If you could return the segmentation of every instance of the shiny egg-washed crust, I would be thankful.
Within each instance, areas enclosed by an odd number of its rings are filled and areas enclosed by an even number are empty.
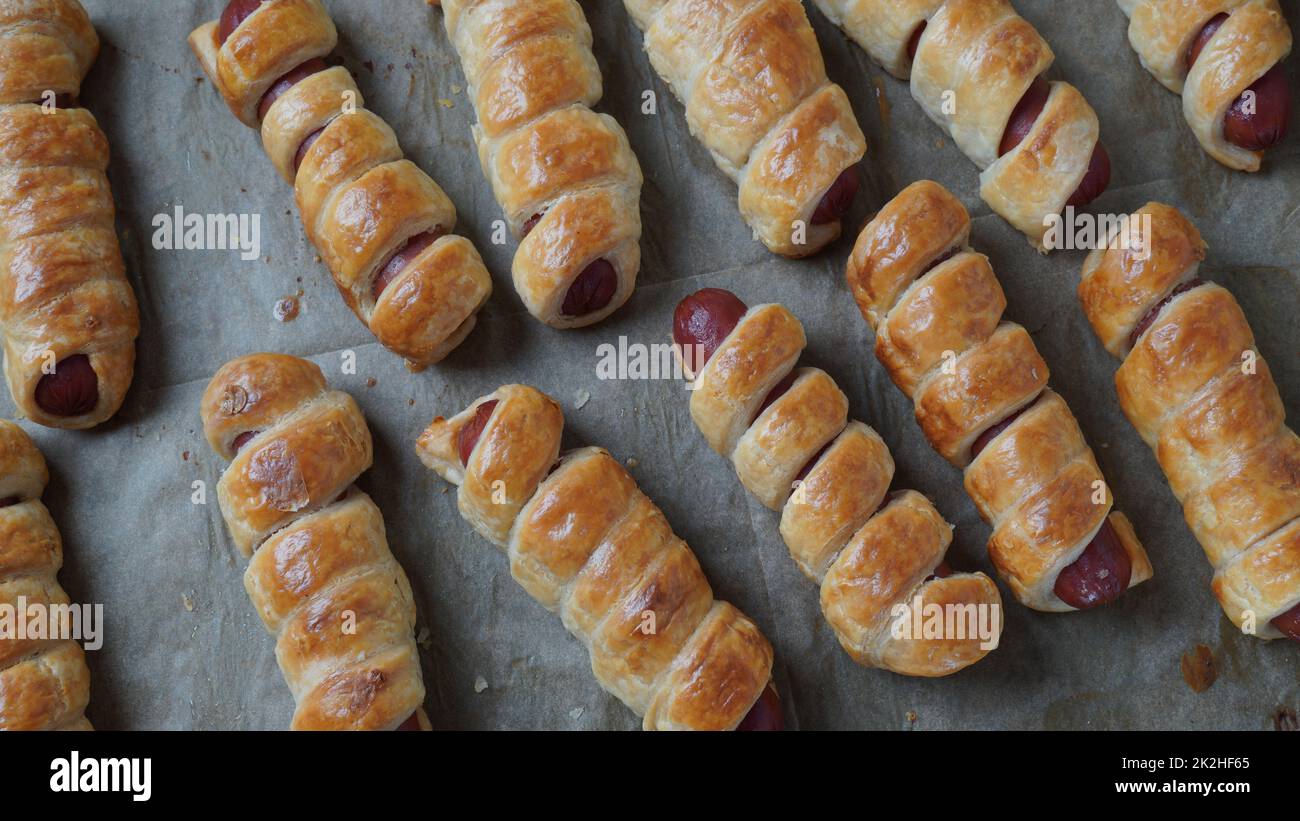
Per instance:
[[[1173,207],[1150,202],[1132,217],[1149,217],[1151,239],[1146,254],[1118,249],[1092,251],[1085,263],[1079,293],[1087,318],[1108,349],[1122,361],[1115,378],[1120,405],[1144,441],[1153,448],[1189,526],[1215,570],[1212,588],[1231,623],[1266,640],[1283,636],[1269,621],[1300,603],[1300,438],[1286,424],[1286,411],[1268,365],[1256,348],[1248,320],[1230,291],[1209,282],[1175,296],[1129,349],[1128,339],[1140,320],[1178,285],[1194,278],[1207,246],[1193,224]]]
[[[45,110],[46,93],[77,96],[82,81],[98,53],[99,41],[85,10],[74,0],[0,0],[0,326],[3,330],[4,369],[15,404],[30,420],[50,428],[85,429],[100,424],[119,410],[132,379],[139,322],[136,299],[128,281],[114,226],[115,210],[107,174],[109,146],[93,115],[83,108]],[[35,399],[35,388],[50,366],[76,355],[86,355],[98,379],[98,402],[85,414],[63,417],[43,410]]]
[[[382,514],[372,500],[351,484],[371,463],[371,436],[359,408],[348,394],[329,390],[319,368],[306,360],[278,354],[255,354],[231,361],[218,370],[204,392],[201,409],[206,439],[221,457],[233,460],[217,485],[222,512],[237,547],[251,559],[244,577],[245,589],[268,631],[276,638],[276,658],[297,705],[291,727],[296,730],[392,730],[417,712],[421,729],[430,729],[421,707],[425,693],[414,634],[416,611],[407,577],[389,550]],[[233,442],[247,432],[258,432],[235,453]]]
[[[1014,109],[1036,78],[1049,68],[1055,57],[1043,37],[1004,0],[815,0],[816,5],[882,66],[897,78],[910,80],[912,94],[928,116],[951,136],[958,148],[980,168],[980,194],[988,205],[1027,237],[1036,249],[1046,253],[1047,220],[1060,213],[1086,174],[1099,137],[1098,117],[1079,91],[1065,82],[1052,82],[1047,104],[1028,135],[1006,155],[998,157],[1000,143]],[[913,61],[907,58],[907,43],[921,24],[925,24]]]
[[[1079,557],[1108,517],[1133,566],[1130,587],[1151,577],[1151,564],[1123,515],[1111,510],[1112,500],[1106,488],[1102,505],[1093,500],[1097,488],[1107,485],[1072,413],[1061,398],[1047,388],[1048,369],[1026,329],[1001,317],[1007,300],[986,257],[969,249],[969,217],[959,200],[937,183],[920,180],[902,191],[862,230],[848,264],[845,277],[863,315],[876,332],[875,352],[895,383],[915,402],[918,422],[934,448],[965,473],[965,487],[985,520],[994,528],[988,548],[995,566],[1023,605],[1046,611],[1071,610],[1053,591],[1057,575]],[[972,460],[973,444],[985,431],[1032,404]]]
[[[841,235],[841,222],[811,225],[814,210],[841,174],[863,160],[867,145],[844,91],[827,78],[819,46],[799,0],[625,0],[625,6],[645,35],[645,46],[653,67],[684,104],[689,128],[710,152],[720,169],[739,185],[738,204],[744,219],[770,251],[795,259],[815,253]]]
[[[589,649],[594,676],[602,687],[643,718],[645,729],[732,730],[742,721],[771,680],[772,647],[752,622],[728,603],[717,601],[691,549],[676,535],[658,507],[642,493],[626,470],[604,449],[587,446],[558,457],[563,423],[562,411],[554,400],[529,386],[508,385],[476,400],[453,418],[436,417],[415,446],[422,463],[459,488],[459,508],[474,528],[507,551],[513,577],[538,603],[560,615],[565,627]],[[465,465],[460,462],[460,435],[484,402],[498,401]],[[502,514],[484,512],[495,483]]]
[[[1252,172],[1260,169],[1263,151],[1250,151],[1227,141],[1224,135],[1224,114],[1244,91],[1292,51],[1292,34],[1277,0],[1118,0],[1121,8],[1130,18],[1128,37],[1142,64],[1163,86],[1182,96],[1184,116],[1204,150],[1217,161],[1236,170]],[[1185,58],[1189,48],[1209,21],[1223,12],[1230,15],[1203,48],[1190,72],[1186,68]]]
[[[520,238],[529,219],[541,215],[515,253],[512,276],[517,291],[529,313],[554,328],[576,328],[598,323],[626,303],[633,292],[640,265],[640,195],[643,179],[640,166],[621,126],[613,118],[590,110],[602,97],[602,78],[591,49],[593,36],[577,0],[442,0],[448,37],[459,54],[478,119],[473,131],[481,163],[513,234]],[[603,258],[611,265],[618,279],[612,299],[600,309],[577,317],[562,314],[565,298],[577,277],[590,265]]]
[[[828,374],[816,368],[793,368],[806,343],[802,325],[783,305],[767,304],[750,308],[700,371],[691,399],[691,414],[712,449],[732,460],[742,484],[766,506],[781,513],[780,532],[797,566],[821,588],[822,611],[843,647],[857,663],[914,676],[946,676],[976,662],[996,646],[1001,628],[1000,597],[992,580],[980,573],[960,573],[944,579],[929,579],[951,543],[951,528],[923,495],[908,490],[882,508],[895,469],[885,442],[868,426],[848,417],[848,399]],[[978,604],[983,612],[998,611],[987,647],[973,628],[960,639],[934,639],[892,632],[896,607],[918,604]],[[764,397],[794,369],[794,378],[788,389],[755,417]]]
[[[466,239],[453,234],[457,210],[437,183],[404,156],[393,131],[381,118],[364,108],[364,99],[347,69],[339,65],[309,76],[279,96],[259,123],[258,110],[262,97],[277,80],[302,63],[331,54],[339,37],[330,16],[318,0],[278,0],[262,4],[221,44],[216,20],[204,24],[190,33],[189,44],[205,72],[233,112],[246,126],[260,128],[265,151],[282,178],[293,184],[307,236],[316,247],[346,304],[385,347],[403,357],[414,371],[439,362],[467,337],[492,290],[491,279],[476,248]],[[388,261],[412,238],[435,230],[443,235],[413,258],[375,300],[373,284]],[[307,137],[320,132],[295,171],[295,156]]]
[[[0,419],[0,498],[18,500],[0,509],[0,604],[8,609],[19,607],[20,595],[30,605],[66,605],[70,600],[55,579],[63,561],[61,535],[39,498],[49,480],[46,463],[29,436],[14,423]],[[92,729],[84,714],[89,698],[89,673],[81,646],[71,639],[10,638],[0,638],[0,730],[31,730]],[[59,635],[70,635],[68,622],[51,625]],[[6,7],[0,3],[0,24]]]

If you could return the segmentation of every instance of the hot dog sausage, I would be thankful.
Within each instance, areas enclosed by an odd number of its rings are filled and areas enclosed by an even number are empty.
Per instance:
[[[1279,144],[1286,137],[1290,108],[1290,92],[1280,64],[1274,66],[1247,89],[1229,108],[1224,118],[1224,137],[1230,142],[1248,151],[1261,151]],[[1185,56],[1185,69],[1189,72],[1210,40],[1229,17],[1228,13],[1220,13],[1207,22],[1189,47]]]
[[[89,413],[96,407],[99,398],[98,377],[87,356],[83,354],[78,354],[66,358],[55,365],[55,372],[41,377],[36,386],[34,396],[37,405],[46,412],[56,416],[73,417]]]

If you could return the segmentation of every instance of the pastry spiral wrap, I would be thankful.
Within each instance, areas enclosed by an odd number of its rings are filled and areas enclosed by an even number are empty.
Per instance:
[[[742,484],[768,508],[781,512],[780,531],[793,559],[804,573],[821,587],[821,607],[840,643],[857,663],[906,675],[947,676],[979,660],[996,647],[1001,628],[1001,600],[995,584],[984,573],[947,574],[939,569],[952,539],[952,529],[924,495],[911,490],[889,494],[895,462],[880,436],[866,424],[847,418],[848,400],[828,374],[816,368],[794,368],[806,341],[801,323],[782,305],[766,304],[748,309],[699,372],[690,401],[691,415],[712,449],[732,460]],[[988,647],[963,615],[961,634],[932,637],[894,632],[895,624],[936,607],[961,613],[978,613],[982,607],[996,630]]]
[[[56,579],[63,557],[60,533],[39,498],[49,480],[46,463],[27,433],[10,421],[0,419],[0,604],[16,610],[24,604],[49,608],[69,605],[69,598]],[[0,634],[0,730],[91,730],[84,714],[89,698],[89,673],[81,646],[75,641],[64,638],[39,639]],[[67,636],[65,620],[57,635]],[[48,610],[51,619],[57,614]]]
[[[98,53],[99,39],[84,9],[74,0],[5,0],[0,3],[0,325],[3,329],[4,369],[15,404],[30,420],[49,427],[85,429],[105,421],[119,409],[132,380],[139,323],[136,300],[128,281],[114,226],[115,209],[106,173],[110,147],[94,117],[85,109],[65,106],[79,94],[80,85]],[[74,374],[75,357],[84,361]]]
[[[516,289],[531,315],[556,328],[579,327],[599,322],[623,305],[633,293],[639,267],[641,169],[622,128],[613,118],[590,110],[602,96],[602,78],[591,49],[592,33],[576,0],[442,0],[449,39],[458,51],[478,118],[473,132],[482,165],[513,234],[521,239],[512,270]],[[588,311],[584,300],[569,297],[572,288],[591,287],[579,281],[603,276],[610,276],[604,303]],[[565,308],[580,304],[582,313],[571,315]]]
[[[1127,518],[1117,510],[1095,458],[1066,403],[1047,387],[1048,369],[1026,329],[1001,317],[1007,300],[985,256],[969,250],[970,217],[958,199],[937,183],[922,180],[903,190],[862,230],[847,268],[847,281],[862,313],[876,335],[875,351],[895,383],[915,402],[917,421],[936,450],[965,473],[966,490],[993,531],[988,547],[991,559],[1020,602],[1034,609],[1056,612],[1077,609],[1057,595],[1060,573],[1077,563],[1109,524],[1132,570],[1127,588],[1152,577],[1151,565]],[[1104,504],[1093,501],[1099,486],[1104,489]]]
[[[770,645],[754,623],[732,605],[716,600],[690,547],[676,535],[658,507],[638,489],[634,479],[607,451],[590,446],[560,456],[563,411],[551,398],[528,386],[507,384],[450,419],[437,417],[419,439],[416,451],[424,464],[458,487],[458,505],[463,517],[481,534],[509,554],[512,576],[545,608],[560,615],[565,627],[588,648],[595,677],[602,687],[644,718],[644,729],[726,730],[739,725],[769,684],[773,657]],[[486,403],[495,402],[466,463],[461,461],[463,433]],[[652,614],[654,631],[643,630],[647,615]]]
[[[685,105],[688,127],[710,152],[719,168],[738,184],[741,215],[768,249],[789,258],[814,254],[841,235],[839,213],[832,221],[815,225],[814,215],[822,200],[845,174],[853,175],[866,152],[866,141],[843,90],[827,78],[819,45],[799,0],[625,0],[625,6],[645,35],[645,48],[655,69]],[[804,225],[803,243],[797,242],[796,222]]]
[[[1233,169],[1252,172],[1259,170],[1264,151],[1246,149],[1225,138],[1225,115],[1243,93],[1290,54],[1293,37],[1277,0],[1119,0],[1119,6],[1130,19],[1128,38],[1143,65],[1161,84],[1182,98],[1184,116],[1203,149],[1217,161]],[[1189,68],[1186,62],[1190,47],[1208,23],[1222,13],[1229,17],[1214,33]]]
[[[442,360],[469,335],[492,289],[490,276],[472,242],[450,233],[456,224],[456,209],[440,187],[404,155],[390,126],[366,108],[351,74],[341,65],[314,71],[283,90],[279,82],[296,69],[331,54],[338,40],[334,24],[319,0],[269,0],[255,10],[222,43],[217,20],[193,30],[188,40],[203,69],[234,113],[245,125],[261,129],[264,148],[280,175],[293,185],[307,236],[317,248],[347,305],[385,347],[404,357],[415,370]],[[382,279],[396,261],[404,265],[389,282]],[[267,108],[263,98],[274,88],[277,95]],[[408,244],[432,237],[437,238],[422,248]]]
[[[1009,0],[815,0],[817,7],[886,70],[901,80],[909,80],[912,94],[929,118],[948,133],[959,149],[981,169],[980,192],[985,202],[1044,252],[1048,218],[1060,213],[1084,180],[1099,139],[1099,119],[1082,94],[1068,82],[1052,81],[1043,109],[1022,141],[1002,155],[1000,147],[1015,109],[1034,83],[1054,62],[1054,52],[1034,27],[1016,13]],[[918,42],[912,39],[921,30]]]
[[[257,354],[230,361],[215,374],[201,399],[205,435],[215,452],[231,461],[217,486],[221,510],[237,548],[251,560],[244,577],[245,588],[269,632],[276,637],[276,657],[296,703],[293,730],[380,730],[428,723],[421,709],[425,693],[414,635],[416,612],[408,579],[388,548],[381,511],[353,482],[373,461],[369,429],[355,401],[344,392],[328,390],[320,368],[309,362],[285,355]]]
[[[1084,311],[1103,345],[1122,362],[1115,376],[1120,405],[1145,442],[1152,447],[1192,530],[1214,568],[1213,590],[1228,618],[1240,628],[1253,618],[1257,636],[1268,639],[1284,635],[1270,622],[1283,614],[1300,615],[1300,437],[1285,424],[1286,411],[1267,364],[1254,345],[1252,330],[1238,303],[1227,289],[1196,279],[1207,248],[1195,226],[1173,207],[1151,202],[1133,216],[1151,219],[1150,241],[1141,249],[1094,250],[1085,261],[1079,294]]]

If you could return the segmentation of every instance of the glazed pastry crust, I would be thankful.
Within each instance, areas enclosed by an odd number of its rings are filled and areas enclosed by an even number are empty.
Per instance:
[[[1129,40],[1145,68],[1168,89],[1182,96],[1184,116],[1204,150],[1220,163],[1237,170],[1252,172],[1259,170],[1264,151],[1249,151],[1227,141],[1224,136],[1224,115],[1245,90],[1288,55],[1292,46],[1292,35],[1277,0],[1130,0],[1119,4],[1130,17]],[[1187,71],[1185,59],[1189,48],[1206,24],[1222,12],[1230,16],[1203,48],[1191,70]]]
[[[988,548],[993,562],[1020,602],[1041,611],[1072,610],[1053,591],[1058,574],[1080,556],[1109,516],[1118,533],[1121,516],[1113,512],[1109,490],[1073,415],[1061,398],[1047,388],[1048,368],[1025,328],[1001,319],[1007,301],[986,258],[969,250],[969,218],[959,200],[936,183],[922,180],[903,190],[861,231],[845,275],[865,320],[876,330],[876,354],[896,384],[915,401],[917,421],[936,450],[965,473],[965,487],[983,517],[994,529]],[[1151,577],[1150,563],[1135,536],[1120,538],[1132,565],[1130,587]],[[972,458],[973,445],[983,433],[1025,407],[1025,411]],[[1093,500],[1098,486],[1104,489],[1102,504]]]
[[[203,69],[235,115],[249,127],[260,128],[264,148],[280,176],[293,185],[305,228],[348,306],[385,347],[404,357],[415,371],[440,361],[467,337],[492,290],[491,279],[477,251],[467,239],[451,235],[456,223],[456,210],[439,185],[405,157],[392,130],[381,118],[364,108],[364,99],[347,69],[338,65],[307,77],[280,95],[259,120],[259,107],[264,94],[287,73],[308,60],[327,57],[337,44],[337,30],[320,0],[281,0],[261,5],[221,44],[216,21],[205,23],[190,34],[189,43]],[[375,298],[375,283],[383,268],[408,241],[428,232],[440,237],[409,262]],[[297,154],[314,134],[314,143],[301,153],[301,165],[295,169]]]
[[[81,108],[44,108],[45,93],[75,96],[99,49],[98,37],[83,8],[74,0],[45,0],[38,2],[9,2],[0,7],[0,325],[3,329],[4,369],[15,404],[28,419],[47,427],[87,429],[107,420],[120,408],[132,379],[139,322],[135,297],[128,282],[114,227],[115,208],[106,172],[109,160],[108,142],[90,112]],[[36,386],[53,365],[77,354],[86,356],[97,377],[97,403],[85,414],[65,417],[45,411],[35,400]]]
[[[912,95],[927,114],[981,170],[980,195],[993,210],[1026,235],[1033,246],[1046,253],[1047,220],[1060,213],[1085,176],[1100,136],[1096,113],[1076,88],[1064,82],[1053,82],[1046,105],[1027,136],[1007,154],[999,157],[1001,141],[1015,108],[1032,84],[1055,60],[1051,48],[1030,23],[1018,15],[1009,0],[816,0],[816,5],[891,74],[910,81]],[[906,55],[910,39],[923,24],[913,59]]]
[[[882,508],[895,466],[885,443],[868,425],[847,419],[848,400],[829,375],[815,367],[795,370],[790,386],[763,411],[755,415],[768,393],[792,370],[806,342],[801,324],[783,305],[762,305],[749,309],[703,367],[692,394],[691,413],[712,448],[732,460],[742,484],[766,506],[782,512],[780,531],[797,566],[821,587],[822,611],[844,649],[859,663],[907,675],[945,676],[976,662],[996,646],[1001,624],[992,625],[993,641],[984,647],[974,631],[960,639],[943,640],[911,635],[895,636],[891,630],[896,605],[960,602],[1001,608],[997,587],[984,574],[962,574],[941,580],[929,580],[951,541],[951,529],[924,496],[908,490]]]
[[[688,127],[710,152],[718,167],[739,185],[739,209],[754,233],[771,251],[792,258],[816,253],[840,235],[840,222],[812,226],[811,218],[822,198],[844,171],[862,161],[867,144],[843,90],[828,80],[816,37],[798,0],[670,0],[666,2],[625,1],[626,8],[645,33],[645,45],[652,65],[685,106]],[[801,223],[804,237],[794,229]]]
[[[754,624],[734,607],[716,600],[690,548],[676,535],[658,507],[642,493],[626,470],[605,450],[589,446],[566,454],[556,462],[564,418],[553,399],[528,386],[508,385],[477,400],[451,419],[437,417],[420,437],[416,448],[422,462],[459,488],[459,508],[475,528],[508,551],[513,578],[548,610],[559,613],[566,628],[590,650],[593,674],[602,687],[644,718],[645,729],[732,730],[742,721],[771,679],[772,649]],[[460,461],[460,436],[484,402],[498,401],[464,465]],[[495,481],[507,513],[485,530],[478,495]],[[647,618],[652,618],[654,630],[646,630]]]
[[[0,498],[13,501],[0,508],[0,603],[9,608],[18,607],[20,595],[30,604],[68,604],[69,598],[55,579],[63,560],[61,535],[39,498],[50,478],[45,461],[28,435],[14,423],[0,419]],[[0,636],[0,730],[92,729],[84,716],[89,697],[89,673],[81,647],[76,641],[61,638],[33,639]],[[70,635],[67,622],[49,626],[58,629],[57,636]],[[0,24],[5,19],[0,8]]]
[[[1205,255],[1205,244],[1195,227],[1173,207],[1151,202],[1137,212],[1152,219],[1149,259],[1116,249],[1089,255],[1078,292],[1089,320],[1112,353],[1124,360],[1115,376],[1120,405],[1141,436],[1154,450],[1191,528],[1215,570],[1212,589],[1232,623],[1268,640],[1283,635],[1269,621],[1300,604],[1300,437],[1285,425],[1285,409],[1267,364],[1256,348],[1248,320],[1229,291],[1210,282],[1180,293],[1166,304],[1129,350],[1128,339],[1138,322],[1178,284],[1192,279]]]
[[[624,304],[634,289],[639,266],[641,168],[620,125],[613,118],[589,110],[602,97],[602,78],[591,49],[592,35],[581,8],[575,0],[443,0],[447,33],[461,59],[478,120],[473,130],[481,163],[513,234],[521,240],[512,271],[517,291],[531,315],[558,329],[580,327],[600,322]],[[565,297],[583,270],[602,258],[611,265],[618,279],[613,297],[604,307],[578,317],[563,314]],[[537,220],[527,233],[524,226],[536,215]]]
[[[382,514],[370,498],[351,484],[371,463],[371,436],[359,409],[349,395],[328,389],[323,374],[314,364],[289,355],[258,354],[230,361],[218,371],[205,390],[201,410],[206,438],[219,455],[233,460],[218,484],[222,512],[237,547],[251,559],[243,579],[252,604],[276,641],[276,657],[297,706],[291,727],[297,730],[392,730],[420,711],[425,694],[414,634],[416,612],[408,580],[388,548]],[[242,434],[256,432],[235,453],[234,443]],[[427,717],[420,716],[421,727],[428,729]]]

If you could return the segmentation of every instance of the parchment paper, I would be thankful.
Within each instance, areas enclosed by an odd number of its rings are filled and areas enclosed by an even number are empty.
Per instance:
[[[808,4],[831,77],[846,87],[869,142],[865,187],[847,224],[856,227],[907,183],[930,176],[959,194],[975,218],[972,244],[991,258],[1009,299],[1007,316],[1029,329],[1155,565],[1156,577],[1098,612],[1041,615],[1016,604],[1003,584],[1007,623],[999,650],[950,679],[923,680],[857,667],[841,649],[819,612],[817,589],[795,568],[777,532],[778,518],[743,490],[729,463],[709,450],[688,416],[688,393],[675,381],[598,381],[597,348],[602,342],[667,342],[675,302],[700,286],[728,287],[751,304],[780,300],[803,320],[810,340],[803,363],[824,367],[850,396],[852,413],[881,432],[899,465],[895,485],[924,491],[956,527],[952,564],[992,572],[984,547],[989,534],[962,488],[961,474],[927,446],[904,398],[871,355],[871,333],[853,306],[841,273],[856,230],[810,261],[780,261],[754,241],[735,208],[736,191],[687,132],[682,109],[650,68],[638,33],[618,1],[585,1],[607,93],[600,107],[623,123],[645,172],[643,262],[638,291],[628,305],[596,329],[556,332],[527,316],[509,282],[514,243],[491,245],[492,222],[501,217],[471,145],[472,109],[440,13],[419,0],[327,1],[341,33],[340,50],[372,109],[391,123],[409,156],[439,181],[460,209],[459,229],[482,250],[497,286],[474,334],[444,365],[413,375],[348,312],[301,228],[291,189],[276,176],[256,134],[232,118],[184,43],[190,29],[221,12],[219,0],[85,0],[104,43],[82,95],[109,135],[121,238],[144,319],[135,382],[116,420],[84,434],[28,425],[51,465],[53,482],[45,497],[67,542],[63,583],[75,601],[106,605],[104,649],[92,654],[91,720],[100,728],[251,729],[288,727],[293,704],[274,661],[273,642],[246,601],[240,560],[221,521],[214,486],[225,464],[203,441],[197,403],[208,378],[223,362],[254,350],[306,355],[362,404],[375,437],[375,466],[359,481],[384,510],[391,547],[412,581],[419,611],[428,712],[437,728],[636,728],[640,720],[595,684],[584,649],[510,578],[506,558],[463,523],[447,485],[417,462],[412,442],[432,416],[453,413],[504,382],[527,382],[555,396],[567,411],[566,446],[601,444],[620,457],[696,552],[717,593],[756,619],[776,649],[775,677],[794,728],[1271,728],[1278,709],[1300,709],[1300,654],[1293,643],[1259,641],[1235,633],[1209,591],[1211,571],[1155,461],[1118,409],[1112,379],[1117,363],[1096,343],[1074,296],[1083,252],[1041,256],[977,198],[977,170],[920,111],[903,84],[890,78]],[[1112,1],[1017,0],[1016,6],[1050,41],[1058,57],[1051,74],[1077,84],[1099,112],[1115,180],[1095,210],[1124,213],[1157,198],[1186,210],[1211,244],[1204,274],[1231,289],[1243,305],[1296,425],[1300,383],[1295,324],[1300,304],[1300,126],[1257,175],[1229,172],[1201,152],[1181,116],[1180,102],[1142,69],[1126,41],[1126,20]],[[151,220],[178,205],[196,213],[261,213],[262,260],[242,262],[237,251],[154,251]],[[1200,695],[1183,682],[1179,659],[1200,642],[1213,650],[1219,680]],[[301,290],[301,315],[286,324],[272,318],[276,302]],[[191,504],[195,480],[206,482],[208,505]],[[657,114],[640,113],[645,89],[657,94]],[[339,371],[346,349],[358,356],[355,375]],[[1300,19],[1296,1],[1283,0],[1293,27]],[[1286,63],[1293,91],[1300,82],[1294,57]]]

